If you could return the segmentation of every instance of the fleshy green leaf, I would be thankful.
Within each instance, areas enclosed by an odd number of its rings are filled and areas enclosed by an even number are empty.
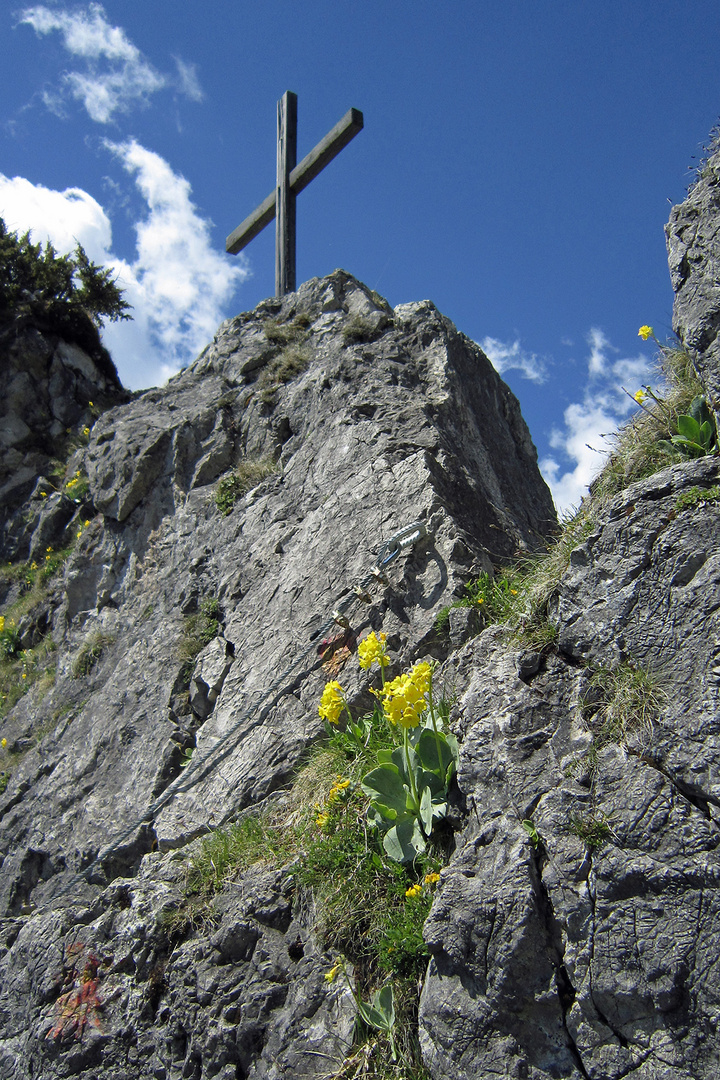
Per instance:
[[[385,1019],[388,1031],[392,1028],[395,1022],[395,1015],[392,984],[387,984],[373,995],[373,1005],[377,1010]]]
[[[426,836],[429,836],[432,830],[433,815],[432,796],[431,789],[427,786],[423,788],[420,801],[420,817]]]
[[[413,862],[421,852],[425,850],[426,845],[419,828],[416,817],[407,816],[387,831],[383,839],[383,846],[390,858],[397,862],[404,863]]]
[[[406,790],[397,768],[393,763],[384,763],[366,775],[361,782],[362,791],[371,798],[373,802],[395,810],[397,814],[404,814],[406,809]]]
[[[440,734],[436,737],[432,729],[425,728],[422,732],[417,745],[417,754],[425,769],[436,773],[443,778],[446,774],[448,766],[453,759],[453,755],[444,735]]]
[[[700,441],[700,424],[692,416],[684,415],[679,415],[677,421],[677,430],[679,435],[684,437],[690,441],[697,443]]]

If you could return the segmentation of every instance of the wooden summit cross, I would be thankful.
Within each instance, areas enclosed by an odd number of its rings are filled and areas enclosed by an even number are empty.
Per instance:
[[[276,297],[296,290],[296,197],[351,140],[363,127],[363,114],[358,110],[352,108],[297,166],[297,94],[287,91],[278,103],[277,138],[277,177],[276,188],[253,213],[226,238],[226,252],[237,255],[275,216],[276,220],[276,246],[275,279]]]

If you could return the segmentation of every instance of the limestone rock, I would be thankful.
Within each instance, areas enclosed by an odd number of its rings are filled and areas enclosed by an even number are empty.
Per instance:
[[[68,343],[54,334],[21,321],[0,328],[0,556],[4,559],[26,557],[38,524],[42,500],[53,492],[55,485],[44,476],[52,459],[66,458],[68,448],[103,409],[127,400],[130,395],[122,388],[109,355],[98,346],[94,359],[76,344]],[[29,509],[22,504],[35,488],[37,493]],[[37,487],[40,477],[45,481],[41,487]],[[89,329],[97,336],[92,324]]]
[[[666,230],[670,272],[675,298],[673,313],[673,328],[683,342],[693,353],[696,366],[716,415],[720,408],[720,148],[716,142],[696,181],[684,202],[673,208]]]
[[[494,1076],[501,1061],[504,1075],[540,1080],[552,1077],[712,1079],[720,1064],[715,943],[720,932],[720,644],[716,616],[720,601],[720,511],[715,500],[682,506],[682,493],[718,488],[719,459],[707,458],[666,469],[617,496],[595,532],[572,553],[553,606],[560,650],[522,680],[518,675],[519,652],[498,628],[490,628],[453,661],[462,693],[454,719],[462,739],[459,784],[469,803],[469,821],[443,879],[424,932],[433,956],[422,999],[420,1029],[425,1059],[434,1078]],[[662,703],[657,717],[632,716],[626,739],[592,749],[592,718],[587,718],[594,671],[621,668],[632,678],[633,666],[649,673]]]
[[[368,629],[385,630],[396,668],[423,654],[446,655],[449,645],[434,629],[435,618],[474,573],[542,545],[555,526],[554,509],[516,400],[480,351],[427,301],[395,309],[342,271],[225,323],[196,363],[166,384],[102,414],[70,466],[89,478],[81,534],[32,631],[54,635],[56,679],[50,690],[33,687],[4,719],[1,732],[19,758],[0,801],[0,893],[6,938],[0,968],[6,1003],[0,1022],[0,1075],[69,1076],[130,1078],[326,1076],[351,1030],[354,1010],[344,989],[326,986],[328,962],[313,940],[311,904],[290,897],[282,875],[245,874],[219,897],[212,926],[166,929],[178,907],[188,843],[277,793],[310,743],[323,734],[316,707],[325,681],[340,677],[352,703],[366,700],[368,677],[347,661]],[[69,508],[55,496],[33,518],[32,544],[55,533]],[[72,1025],[78,987],[91,984],[96,998],[80,1036]]]

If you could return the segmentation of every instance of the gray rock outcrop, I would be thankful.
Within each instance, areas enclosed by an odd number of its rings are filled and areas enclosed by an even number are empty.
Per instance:
[[[531,677],[519,677],[521,653],[497,628],[468,643],[454,660],[466,684],[455,715],[462,742],[459,782],[468,799],[470,815],[425,928],[433,959],[423,993],[420,1026],[426,1061],[433,1077],[567,1077],[711,1079],[719,1067],[716,941],[720,932],[720,640],[716,615],[720,604],[720,510],[716,500],[678,509],[678,501],[687,490],[713,490],[720,477],[717,457],[663,470],[617,495],[596,531],[575,549],[558,587],[552,617],[558,628],[558,652],[545,658]],[[657,715],[632,716],[629,738],[604,743],[588,711],[595,676],[602,671],[621,671],[629,688],[648,671],[660,704]]]
[[[720,146],[716,138],[685,201],[673,208],[666,230],[670,273],[675,296],[673,315],[673,329],[681,340],[693,353],[697,370],[702,381],[712,408],[717,416],[720,410]]]
[[[197,362],[166,385],[102,415],[71,466],[87,479],[87,517],[45,614],[57,646],[53,688],[31,688],[7,716],[1,729],[16,763],[1,802],[0,902],[7,920],[0,974],[7,1002],[0,1039],[0,1075],[64,1075],[132,1077],[325,1075],[353,1023],[348,999],[321,979],[327,963],[314,944],[311,905],[289,898],[282,874],[244,882],[216,900],[218,927],[176,941],[162,914],[176,903],[189,843],[277,792],[322,729],[316,709],[329,668],[338,673],[365,629],[384,630],[400,665],[439,647],[433,621],[473,573],[542,546],[555,527],[554,509],[516,400],[479,349],[426,302],[395,309],[341,271],[224,324]],[[362,702],[368,683],[347,669],[342,675],[351,701]],[[86,985],[87,1021],[77,1030],[78,995]],[[409,544],[387,547],[395,533],[412,524]],[[379,559],[388,565],[378,578],[370,572]],[[3,604],[19,595],[11,580]]]
[[[45,478],[55,462],[67,459],[70,448],[82,442],[84,432],[104,409],[127,401],[130,396],[122,387],[109,355],[99,345],[92,356],[76,343],[62,340],[59,335],[28,322],[26,316],[0,327],[0,556],[3,560],[27,557],[31,550],[33,537],[37,535],[37,546],[56,539],[72,516],[74,508],[71,498],[52,497],[53,485]],[[99,336],[89,321],[85,336]]]

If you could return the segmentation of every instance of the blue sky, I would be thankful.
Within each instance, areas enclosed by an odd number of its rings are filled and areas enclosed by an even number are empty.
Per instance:
[[[0,21],[2,88],[0,212],[8,224],[67,249],[80,239],[91,257],[114,268],[134,308],[135,322],[108,327],[105,337],[125,384],[134,389],[157,384],[197,355],[222,319],[251,308],[274,291],[274,233],[272,225],[238,257],[225,255],[225,237],[274,187],[276,101],[287,88],[298,94],[298,154],[305,155],[352,105],[364,112],[365,129],[298,198],[298,281],[343,267],[396,304],[429,298],[486,351],[519,398],[558,506],[575,505],[602,461],[603,439],[634,407],[625,393],[652,379],[652,349],[636,337],[640,324],[651,323],[661,339],[670,332],[672,304],[663,232],[672,204],[682,200],[720,108],[720,6],[716,0],[593,2],[557,0],[414,0],[304,0],[245,0],[47,3],[3,5]]]

